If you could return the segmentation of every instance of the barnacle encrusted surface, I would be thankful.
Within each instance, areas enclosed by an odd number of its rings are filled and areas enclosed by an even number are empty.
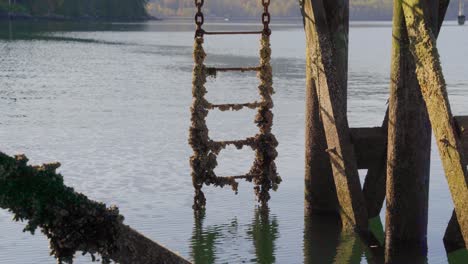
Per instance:
[[[82,194],[75,192],[72,188],[64,186],[63,177],[54,171],[61,165],[59,163],[47,164],[40,166],[27,166],[28,159],[23,155],[19,155],[12,158],[0,152],[0,208],[8,210],[14,214],[14,221],[27,221],[27,225],[24,230],[33,233],[39,228],[49,238],[51,254],[55,256],[59,263],[71,263],[76,252],[90,253],[94,261],[94,254],[101,254],[103,263],[108,263],[110,255],[115,248],[116,237],[123,219],[116,207],[107,208],[105,204],[92,201]]]
[[[277,173],[275,162],[277,155],[276,148],[278,143],[271,131],[273,123],[273,115],[271,111],[273,107],[272,94],[274,93],[273,88],[272,69],[270,64],[271,52],[269,35],[263,35],[261,39],[260,60],[260,68],[258,75],[260,82],[258,89],[261,98],[260,102],[237,104],[212,104],[205,99],[206,91],[205,84],[208,76],[213,74],[204,64],[206,54],[203,48],[203,38],[195,38],[194,51],[193,55],[195,64],[193,70],[193,101],[191,109],[192,113],[189,142],[195,152],[191,158],[192,174],[192,179],[195,190],[194,204],[193,208],[197,210],[205,208],[206,200],[202,190],[203,184],[221,187],[228,185],[237,193],[238,184],[237,180],[242,179],[255,182],[255,191],[259,202],[266,204],[270,198],[269,189],[276,190],[281,180]],[[257,135],[243,140],[225,141],[214,141],[209,138],[206,122],[208,110],[217,109],[221,111],[237,111],[245,108],[258,109],[255,121],[260,131]],[[255,151],[256,157],[252,167],[246,175],[237,176],[219,177],[214,173],[217,163],[217,155],[229,145],[233,145],[238,149],[248,146]]]

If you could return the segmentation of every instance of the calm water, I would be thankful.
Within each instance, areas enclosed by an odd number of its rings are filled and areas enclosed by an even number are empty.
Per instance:
[[[187,143],[191,100],[191,80],[193,28],[191,23],[168,21],[137,24],[0,24],[0,150],[8,154],[26,153],[33,164],[60,160],[66,183],[94,199],[119,206],[128,224],[197,263],[368,263],[369,254],[362,252],[358,238],[340,236],[331,220],[314,220],[305,228],[303,215],[305,42],[300,22],[273,25],[273,65],[275,73],[275,132],[280,143],[278,169],[284,180],[278,192],[272,194],[269,216],[260,214],[255,202],[251,184],[242,183],[237,197],[228,189],[205,188],[208,201],[206,216],[195,220],[191,207],[193,193],[188,159],[192,152]],[[382,123],[388,94],[391,36],[390,23],[361,23],[352,25],[350,40],[350,92],[349,115],[351,126],[377,126]],[[468,43],[468,27],[459,27],[450,23],[442,29],[439,45],[454,114],[467,114],[468,79],[465,54]],[[48,255],[48,243],[42,235],[33,236],[22,233],[23,223],[13,223],[9,212],[0,210],[0,263],[54,263],[54,259]],[[432,162],[428,263],[448,263],[441,239],[453,208],[437,152],[433,149]],[[230,66],[253,65],[257,63],[258,38],[250,36],[210,37],[206,40],[208,64]],[[208,83],[209,99],[214,102],[244,102],[256,99],[257,78],[253,75],[220,74],[218,78]],[[234,139],[254,135],[257,131],[253,121],[255,111],[246,110],[236,113],[211,112],[208,119],[211,137],[215,139]],[[247,171],[253,159],[253,152],[228,149],[222,153],[217,174],[237,175]],[[210,29],[252,29],[255,25],[242,23],[212,24]],[[78,257],[76,263],[91,263],[88,257]]]

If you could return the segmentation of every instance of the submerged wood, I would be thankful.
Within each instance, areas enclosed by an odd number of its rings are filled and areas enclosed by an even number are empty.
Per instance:
[[[327,151],[327,144],[322,120],[320,116],[319,100],[319,96],[316,85],[316,77],[313,73],[311,59],[317,51],[316,44],[314,40],[314,29],[315,25],[312,23],[304,23],[307,38],[306,49],[307,54],[306,83],[306,122],[305,155],[306,160],[305,173],[305,210],[312,212],[328,212],[335,213],[339,212],[339,208],[330,160]],[[337,72],[336,78],[339,85],[335,88],[340,90],[340,94],[343,104],[339,106],[345,113],[347,110],[347,103],[346,98],[347,94],[348,56],[349,7],[345,1],[337,0],[325,1],[324,9],[328,14],[326,18],[330,32],[334,32],[330,40],[334,44],[331,48],[333,60],[333,64]],[[304,21],[310,19],[304,11]]]
[[[432,32],[429,24],[427,20],[428,14],[428,9],[427,2],[423,0],[403,0],[402,2],[408,34],[410,42],[410,49],[415,60],[417,76],[428,111],[446,176],[455,206],[455,210],[461,232],[465,242],[468,241],[468,189],[467,185],[468,177],[465,164],[466,162],[463,153],[461,137],[456,133],[455,124],[448,99],[447,88],[444,78],[435,41],[435,36]]]
[[[346,103],[346,97],[340,87],[341,83],[339,77],[341,72],[335,67],[333,53],[333,37],[329,30],[326,6],[335,1],[312,0],[304,2],[304,13],[307,42],[312,44],[311,48],[316,51],[307,53],[308,66],[311,76],[314,81],[317,92],[320,111],[320,117],[323,122],[328,149],[326,150],[330,158],[337,195],[340,207],[339,212],[345,229],[354,229],[360,232],[367,232],[368,223],[366,206],[362,191],[357,167],[357,163],[351,139],[347,118],[347,114],[343,107]],[[338,1],[337,4],[348,6],[348,1]]]
[[[184,264],[189,262],[177,254],[143,236],[123,223],[124,218],[116,207],[108,207],[104,204],[90,200],[85,196],[64,185],[62,176],[54,171],[61,165],[59,163],[47,164],[40,166],[31,166],[27,165],[28,160],[23,154],[12,158],[0,152],[0,208],[6,209],[13,213],[15,221],[27,221],[26,231],[33,233],[38,227],[48,237],[50,242],[51,254],[55,256],[59,263],[72,263],[74,255],[78,251],[91,254],[94,261],[94,254],[101,254],[103,263],[108,263],[112,260],[118,263],[129,264],[161,263],[174,264]]]

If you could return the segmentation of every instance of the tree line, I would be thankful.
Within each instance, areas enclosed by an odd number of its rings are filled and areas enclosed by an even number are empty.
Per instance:
[[[0,11],[6,12],[10,11],[36,16],[61,16],[73,18],[110,18],[108,19],[117,18],[135,19],[148,17],[146,8],[149,0],[11,0],[11,6],[8,0],[0,0]]]
[[[250,17],[259,16],[262,11],[261,0],[205,0],[204,12],[207,16],[222,17]],[[393,9],[393,0],[350,0],[350,17],[354,20],[391,20]],[[194,13],[194,0],[150,0],[148,10],[152,15],[166,17],[192,17]],[[299,4],[300,1],[308,1],[306,0],[271,0],[270,9],[273,16],[290,17],[300,17],[301,15]],[[456,17],[457,13],[457,1],[451,1],[447,15],[448,20]]]

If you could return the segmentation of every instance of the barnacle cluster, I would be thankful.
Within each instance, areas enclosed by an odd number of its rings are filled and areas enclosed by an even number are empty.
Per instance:
[[[192,179],[195,190],[194,205],[195,210],[203,209],[206,204],[206,199],[202,191],[203,184],[222,187],[229,185],[237,193],[238,184],[236,180],[243,179],[254,182],[256,194],[259,202],[266,205],[270,198],[269,189],[276,190],[281,179],[278,175],[274,161],[277,156],[276,148],[279,144],[271,131],[273,122],[273,102],[271,97],[274,92],[273,89],[272,70],[270,62],[271,56],[271,50],[269,36],[263,35],[261,41],[260,58],[260,69],[258,75],[261,83],[258,87],[261,101],[243,104],[231,104],[215,105],[208,102],[205,98],[207,91],[205,87],[207,76],[211,75],[204,63],[206,54],[203,48],[203,38],[196,38],[193,55],[195,64],[193,70],[193,100],[191,109],[192,113],[189,142],[195,152],[191,158],[192,174]],[[258,109],[255,121],[260,131],[256,136],[244,140],[228,141],[214,141],[209,138],[206,123],[208,111],[216,108],[222,111],[232,110],[237,111],[245,108]],[[256,152],[256,157],[252,167],[246,175],[226,177],[218,177],[214,172],[217,162],[217,157],[221,150],[232,144],[240,150],[245,146],[251,147]]]
[[[51,255],[55,256],[59,263],[71,263],[76,252],[81,250],[84,254],[89,253],[94,261],[96,252],[102,256],[102,263],[109,263],[110,255],[116,249],[115,244],[123,218],[116,207],[107,208],[105,204],[100,203],[89,200],[85,195],[76,192],[71,188],[64,185],[63,177],[54,171],[61,165],[59,163],[47,164],[40,166],[27,166],[28,159],[23,155],[19,155],[12,158],[0,152],[0,208],[6,209],[13,213],[15,221],[27,221],[27,225],[24,230],[33,233],[39,228],[48,238],[50,242]]]

